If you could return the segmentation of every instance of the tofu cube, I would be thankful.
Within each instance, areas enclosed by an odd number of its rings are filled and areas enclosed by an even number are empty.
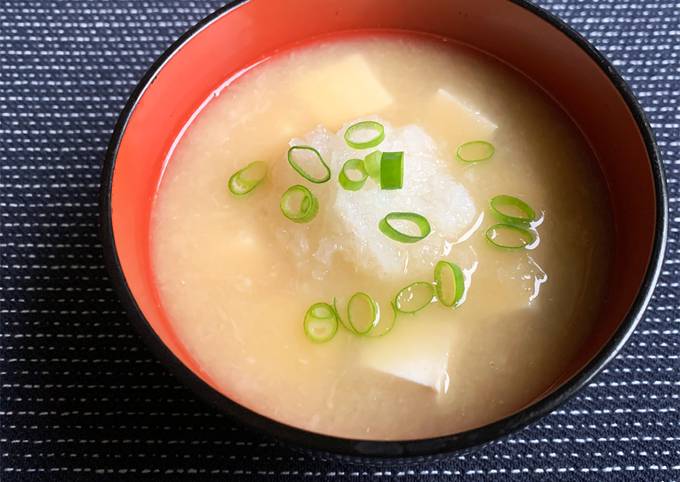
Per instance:
[[[295,82],[294,94],[300,104],[309,114],[332,130],[339,129],[347,120],[370,114],[376,114],[392,104],[393,98],[374,74],[367,62],[361,54],[352,54],[328,65],[321,67],[311,74],[307,74]]]
[[[490,140],[498,126],[473,107],[462,101],[448,90],[440,88],[433,96],[426,109],[424,121],[427,127],[436,137],[446,140],[447,144],[453,149],[462,143],[474,140]]]
[[[434,324],[421,323],[416,320],[407,320],[398,324],[388,336],[380,339],[368,340],[362,348],[360,359],[362,365],[377,371],[429,388],[437,393],[446,393],[449,384],[448,365],[450,345],[450,327]]]

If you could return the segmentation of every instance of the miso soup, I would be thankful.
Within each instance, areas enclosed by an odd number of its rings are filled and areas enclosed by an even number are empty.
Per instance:
[[[272,419],[311,431],[345,437],[378,440],[417,439],[468,430],[507,416],[535,400],[557,379],[576,354],[596,321],[608,274],[611,221],[605,187],[588,144],[570,118],[536,84],[499,61],[464,46],[423,37],[374,34],[327,40],[277,54],[224,85],[197,114],[172,151],[153,206],[151,247],[160,300],[185,348],[222,392],[239,403]]]

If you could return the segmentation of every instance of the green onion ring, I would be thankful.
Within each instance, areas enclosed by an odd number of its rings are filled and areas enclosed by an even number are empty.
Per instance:
[[[447,307],[451,307],[456,306],[462,298],[465,291],[465,280],[464,275],[460,267],[453,263],[441,259],[436,265],[434,271],[434,284],[437,297],[440,303]],[[444,293],[443,278],[444,271],[449,271],[453,281],[453,287],[451,297]]]
[[[381,337],[387,334],[392,330],[396,323],[396,320],[398,315],[398,311],[393,301],[391,304],[393,311],[393,315],[387,323],[380,322],[376,325],[368,332],[367,337]],[[381,317],[381,320],[385,320],[387,317]]]
[[[432,301],[435,294],[435,290],[431,283],[422,281],[417,281],[400,290],[395,297],[393,303],[396,310],[402,313],[411,314],[418,312],[429,305]],[[429,295],[428,299],[424,300],[421,304],[417,304],[415,308],[407,309],[404,305],[412,301],[416,296],[415,290],[424,288]]]
[[[335,310],[327,303],[320,302],[312,305],[307,311],[304,318],[303,326],[305,334],[310,340],[316,343],[323,343],[332,339],[337,332],[338,326],[338,322]]]
[[[423,239],[429,235],[431,231],[430,225],[427,219],[423,216],[419,214],[410,212],[391,212],[379,221],[379,228],[381,232],[389,238],[402,243],[414,243]],[[420,231],[420,235],[410,235],[400,232],[389,223],[397,220],[407,221],[416,225]]]
[[[313,147],[304,145],[302,146],[293,146],[289,148],[287,155],[288,161],[295,171],[299,173],[302,177],[311,182],[319,184],[328,181],[331,177],[331,171],[318,150]],[[293,157],[293,155],[296,150],[307,151],[314,153],[325,170],[326,174],[321,177],[315,177],[310,174],[301,166],[297,163]]]
[[[267,164],[262,161],[254,161],[243,168],[235,172],[229,179],[228,184],[228,188],[231,193],[236,196],[242,196],[254,190],[265,178],[267,173]],[[251,178],[248,178],[249,175],[255,175]]]
[[[338,176],[339,184],[346,190],[353,191],[357,191],[362,188],[368,178],[368,174],[365,168],[363,159],[350,159],[345,162]],[[350,179],[347,173],[348,170],[353,170],[357,171],[361,174],[361,178],[357,180]]]
[[[467,142],[458,147],[456,153],[456,158],[461,161],[470,163],[474,163],[484,161],[489,159],[494,156],[495,151],[495,147],[490,143],[486,141],[478,140]],[[480,147],[485,148],[485,152],[479,157],[469,157],[467,154],[466,156],[464,151],[476,147]]]
[[[536,220],[537,216],[532,207],[522,200],[516,197],[508,195],[497,195],[490,200],[490,207],[495,217],[503,223],[512,224],[518,224],[527,225]],[[515,216],[502,212],[503,207],[514,207],[520,210],[525,216]]]
[[[536,234],[528,229],[524,227],[514,224],[509,224],[499,223],[488,228],[485,233],[487,240],[494,246],[502,249],[513,250],[524,249],[536,241]],[[508,232],[515,232],[518,236],[518,244],[504,244],[496,241],[498,234],[503,231]]]
[[[364,161],[365,169],[370,177],[377,182],[381,181],[380,180],[380,169],[382,153],[380,150],[377,150],[372,152],[365,156]]]
[[[333,308],[335,311],[337,318],[342,326],[350,332],[354,334],[358,334],[351,326],[344,322],[337,307],[337,303],[336,298],[333,298]]]
[[[384,190],[388,190],[401,189],[403,186],[403,175],[404,169],[403,162],[404,152],[383,152],[381,157],[380,168],[380,187]]]
[[[351,296],[347,304],[347,317],[349,324],[355,333],[361,335],[365,335],[368,333],[377,325],[380,318],[379,308],[376,302],[367,294],[363,292],[357,292]],[[354,303],[363,301],[366,302],[370,308],[371,318],[370,322],[364,330],[359,329],[355,323],[354,323],[351,311]]]
[[[385,136],[384,131],[384,126],[376,121],[362,121],[348,127],[345,132],[344,137],[347,145],[355,149],[365,149],[374,147],[378,145],[383,141]],[[375,132],[375,136],[365,141],[360,141],[352,138],[354,134],[363,129],[371,130]]]
[[[281,211],[286,218],[296,223],[306,223],[312,220],[317,214],[319,207],[318,200],[309,189],[301,185],[293,185],[285,191],[281,198],[280,205]],[[296,194],[300,194],[303,196],[300,202],[299,208],[296,210],[288,205]]]

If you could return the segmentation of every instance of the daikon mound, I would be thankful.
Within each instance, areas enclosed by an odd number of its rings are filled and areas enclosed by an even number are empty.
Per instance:
[[[430,271],[437,261],[448,254],[452,242],[462,235],[474,220],[476,212],[474,202],[465,187],[453,178],[445,160],[439,157],[436,144],[423,128],[412,124],[395,128],[377,115],[350,120],[336,134],[320,126],[301,138],[291,139],[290,145],[308,145],[316,148],[331,168],[333,175],[329,182],[309,187],[319,199],[320,207],[317,219],[306,225],[285,224],[278,234],[286,249],[290,250],[300,263],[316,262],[315,277],[322,278],[330,270],[337,256],[342,256],[357,269],[384,278]],[[381,190],[379,184],[370,177],[360,191],[345,191],[336,180],[343,163],[352,158],[363,158],[375,149],[355,150],[347,145],[343,137],[346,127],[363,120],[376,120],[385,126],[385,139],[377,148],[384,152],[404,151],[404,174],[403,189]],[[414,244],[404,244],[388,238],[378,228],[379,221],[390,212],[413,212],[423,215],[430,223],[432,231],[428,237]],[[292,171],[284,159],[273,177],[282,183],[282,187],[291,183],[309,184]],[[410,226],[395,224],[400,229],[406,231]]]

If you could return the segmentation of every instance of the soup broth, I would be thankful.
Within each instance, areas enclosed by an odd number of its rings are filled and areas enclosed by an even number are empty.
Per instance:
[[[558,378],[580,348],[597,317],[608,272],[611,224],[605,189],[589,146],[564,112],[531,81],[494,59],[463,46],[432,39],[375,34],[324,41],[282,53],[256,66],[216,93],[191,123],[169,158],[152,213],[152,257],[160,298],[179,339],[218,388],[235,401],[270,418],[307,430],[344,437],[379,440],[416,439],[464,431],[507,416],[536,399]],[[392,321],[394,296],[414,281],[432,283],[434,266],[443,259],[461,267],[466,289],[456,307],[448,307],[435,299],[415,314],[398,313],[391,330],[383,336],[359,336],[341,323],[331,340],[317,344],[304,334],[303,321],[308,308],[316,302],[335,303],[340,320],[348,324],[346,306],[353,293],[364,292],[377,302],[381,324]],[[358,191],[344,190],[337,179],[345,160],[363,157],[374,150],[403,153],[403,187],[387,190],[370,176]],[[533,236],[523,250],[498,248],[515,232],[489,229],[500,222],[489,203],[498,194],[521,199],[536,212],[530,226],[517,224]],[[390,212],[416,212],[428,220],[432,232],[419,242],[405,243],[386,236],[377,225]],[[330,168],[331,179],[320,184],[307,181],[286,161],[289,146],[314,146]],[[307,223],[292,222],[280,211],[281,196],[291,185],[304,185],[318,200],[318,213]],[[352,149],[343,138],[347,126],[369,119],[384,126],[385,138],[375,149]],[[265,161],[268,172],[263,182],[245,196],[233,196],[226,187],[231,174],[254,161]],[[519,218],[526,212],[511,204],[503,211]],[[490,145],[494,151],[490,158],[476,163],[459,159],[486,157]],[[478,139],[483,142],[460,151],[460,145]],[[316,176],[324,174],[321,164],[308,168]],[[404,232],[413,228],[395,220],[396,229]]]

